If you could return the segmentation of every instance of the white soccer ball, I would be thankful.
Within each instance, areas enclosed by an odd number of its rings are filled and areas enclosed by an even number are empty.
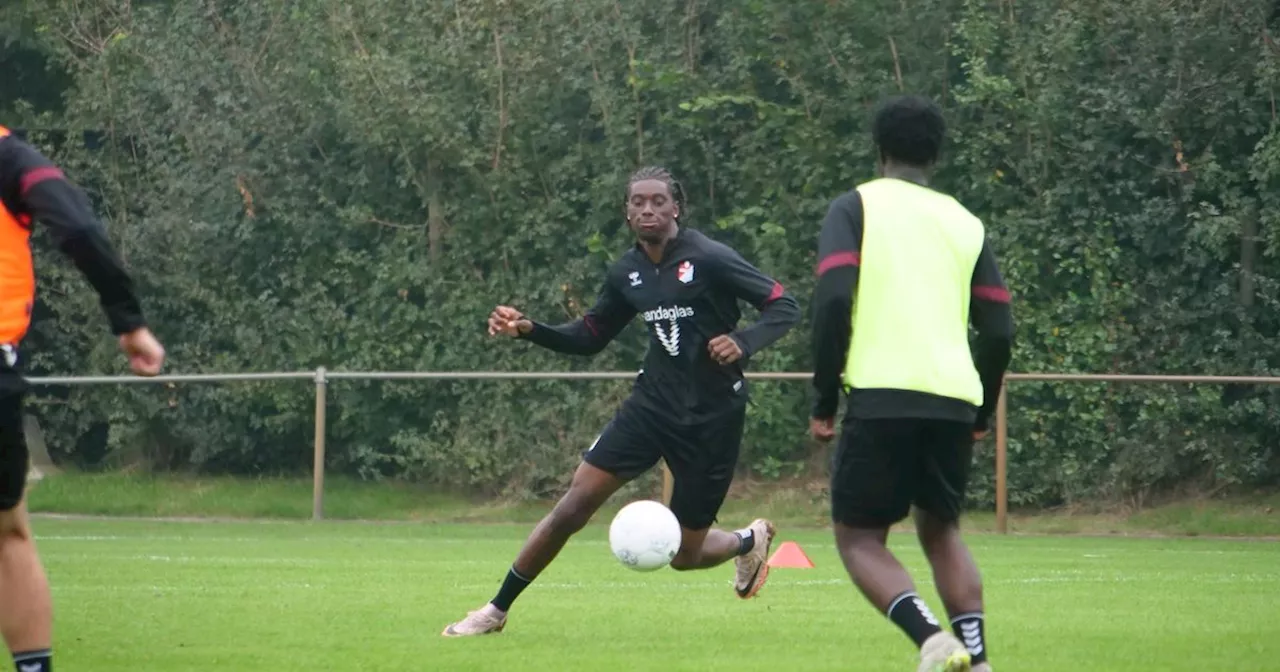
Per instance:
[[[667,565],[677,555],[681,542],[681,528],[674,514],[663,504],[650,500],[639,500],[626,505],[617,514],[610,524],[609,539],[613,554],[626,568],[644,572],[657,570]]]

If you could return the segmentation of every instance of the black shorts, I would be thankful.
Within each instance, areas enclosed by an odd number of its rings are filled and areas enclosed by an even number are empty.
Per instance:
[[[974,441],[972,423],[916,418],[862,419],[846,418],[834,458],[831,482],[832,518],[834,522],[861,528],[888,527],[906,518],[912,504],[945,522],[958,521],[962,509],[971,465]]]
[[[670,508],[683,528],[693,530],[707,529],[714,523],[731,484],[737,463],[746,414],[745,404],[701,424],[687,425],[675,424],[660,414],[628,400],[584,455],[583,461],[628,482],[653,467],[661,457],[672,473],[673,487]]]
[[[16,507],[23,499],[28,469],[29,456],[23,430],[22,407],[28,384],[4,354],[0,351],[0,511],[7,511]]]

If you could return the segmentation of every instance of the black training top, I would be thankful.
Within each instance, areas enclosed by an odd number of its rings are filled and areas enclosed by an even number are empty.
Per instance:
[[[740,406],[748,396],[743,371],[746,359],[779,339],[800,320],[799,304],[778,282],[761,272],[731,248],[696,231],[681,228],[665,248],[662,261],[654,265],[638,243],[611,266],[594,305],[581,319],[555,327],[535,322],[533,330],[522,338],[549,349],[567,354],[596,355],[639,314],[644,320],[650,332],[649,346],[632,397],[682,424],[704,421]],[[720,365],[711,358],[707,343],[721,334],[730,334],[741,348],[745,357],[730,365]],[[741,314],[739,298],[762,311],[757,322],[738,330]]]
[[[10,135],[0,139],[0,200],[11,214],[28,224],[33,218],[49,228],[60,250],[70,258],[97,292],[114,334],[124,334],[146,325],[131,278],[109,240],[105,230],[95,217],[88,199],[82,191],[67,180],[60,169],[26,142]]]

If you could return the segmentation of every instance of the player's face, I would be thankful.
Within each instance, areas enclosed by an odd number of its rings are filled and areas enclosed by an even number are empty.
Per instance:
[[[627,206],[627,217],[629,225],[641,241],[649,243],[660,243],[666,240],[674,228],[674,222],[679,212],[667,183],[661,180],[640,180],[631,185]]]

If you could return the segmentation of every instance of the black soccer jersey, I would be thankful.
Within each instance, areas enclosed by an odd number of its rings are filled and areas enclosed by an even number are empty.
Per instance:
[[[524,338],[538,345],[567,354],[593,355],[599,352],[638,315],[645,321],[650,335],[648,349],[632,397],[680,423],[700,422],[742,405],[748,396],[743,371],[747,358],[779,339],[800,320],[799,304],[778,282],[761,272],[730,247],[683,227],[667,245],[661,262],[654,264],[638,244],[611,266],[594,306],[580,320],[552,327],[538,322]],[[708,343],[721,334],[730,334],[742,349],[745,357],[730,365],[720,365],[709,354]],[[761,311],[758,321],[739,330],[741,299]]]

